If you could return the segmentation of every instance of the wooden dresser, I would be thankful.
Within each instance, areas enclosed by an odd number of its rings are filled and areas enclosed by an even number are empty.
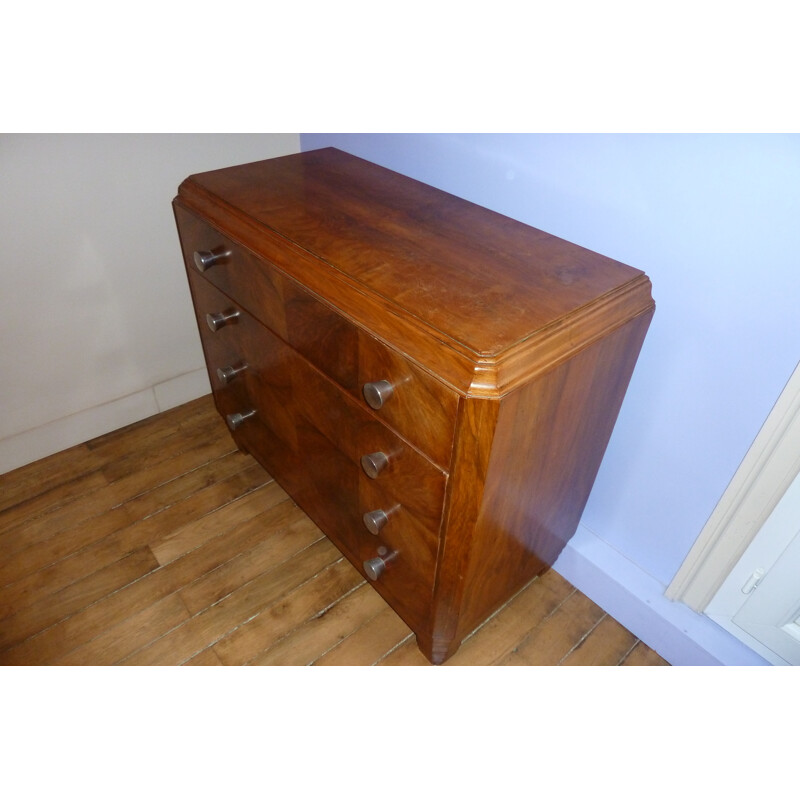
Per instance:
[[[422,652],[435,664],[448,659],[467,635],[555,559],[579,523],[654,310],[649,280],[642,272],[348,154],[329,148],[191,176],[181,183],[174,210],[215,401],[239,448],[253,454],[414,631]]]

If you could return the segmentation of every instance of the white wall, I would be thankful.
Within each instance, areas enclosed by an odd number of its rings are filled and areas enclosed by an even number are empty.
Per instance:
[[[209,391],[170,204],[181,181],[189,174],[299,151],[299,135],[293,133],[240,135],[140,134],[0,135],[0,241],[2,245],[2,289],[0,312],[0,473],[187,401]]]

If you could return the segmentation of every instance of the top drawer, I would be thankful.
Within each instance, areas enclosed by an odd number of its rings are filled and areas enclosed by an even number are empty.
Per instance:
[[[205,278],[282,338],[287,339],[286,319],[284,311],[284,279],[276,269],[246,249],[236,244],[202,220],[175,203],[174,208],[184,258],[187,270],[202,272]]]
[[[275,333],[387,424],[425,453],[444,470],[449,469],[459,395],[411,361],[362,329],[265,260],[233,241],[176,203],[174,208],[187,270],[201,272],[205,278]]]

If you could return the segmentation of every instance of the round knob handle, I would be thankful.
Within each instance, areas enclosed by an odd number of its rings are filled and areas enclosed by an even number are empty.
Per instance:
[[[363,388],[363,394],[365,399],[369,406],[376,410],[381,408],[391,397],[394,390],[392,384],[386,380],[366,383]]]
[[[208,326],[212,332],[216,332],[221,328],[229,324],[233,324],[238,321],[240,314],[239,310],[229,311],[230,312],[207,314],[206,317],[206,321]]]
[[[386,454],[382,452],[376,452],[361,457],[361,465],[367,476],[373,479],[377,478],[381,472],[388,466],[389,460]]]
[[[378,535],[383,527],[385,526],[389,518],[385,511],[380,509],[365,513],[363,516],[363,521],[367,529],[374,535]]]
[[[226,416],[226,420],[228,425],[231,430],[235,430],[241,426],[246,420],[256,415],[256,409],[251,409],[246,411],[233,413]]]
[[[363,567],[366,574],[369,579],[374,581],[378,579],[384,571],[386,566],[386,563],[384,559],[376,556],[375,558],[369,559],[363,562]]]
[[[203,272],[212,267],[227,260],[231,255],[231,251],[195,251],[193,255],[194,264],[198,271]]]
[[[382,575],[388,565],[397,555],[397,551],[391,552],[385,547],[381,547],[377,549],[379,555],[363,562],[363,568],[365,573],[369,579],[375,581]]]
[[[248,364],[239,362],[240,363],[219,368],[216,371],[218,378],[222,384],[228,384],[239,374],[248,368]]]

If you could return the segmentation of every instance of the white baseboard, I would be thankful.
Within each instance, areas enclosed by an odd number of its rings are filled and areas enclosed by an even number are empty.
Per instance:
[[[0,440],[0,475],[14,469],[171,408],[209,393],[211,389],[205,369],[199,369],[176,377],[134,393],[64,417]]]
[[[206,369],[202,368],[176,377],[158,384],[152,387],[159,413],[210,393],[211,387]]]
[[[664,596],[665,586],[614,549],[584,526],[580,526],[552,568],[671,664],[678,666],[732,666],[767,665],[766,661],[729,633],[706,617],[693,611],[682,603],[669,600]]]

